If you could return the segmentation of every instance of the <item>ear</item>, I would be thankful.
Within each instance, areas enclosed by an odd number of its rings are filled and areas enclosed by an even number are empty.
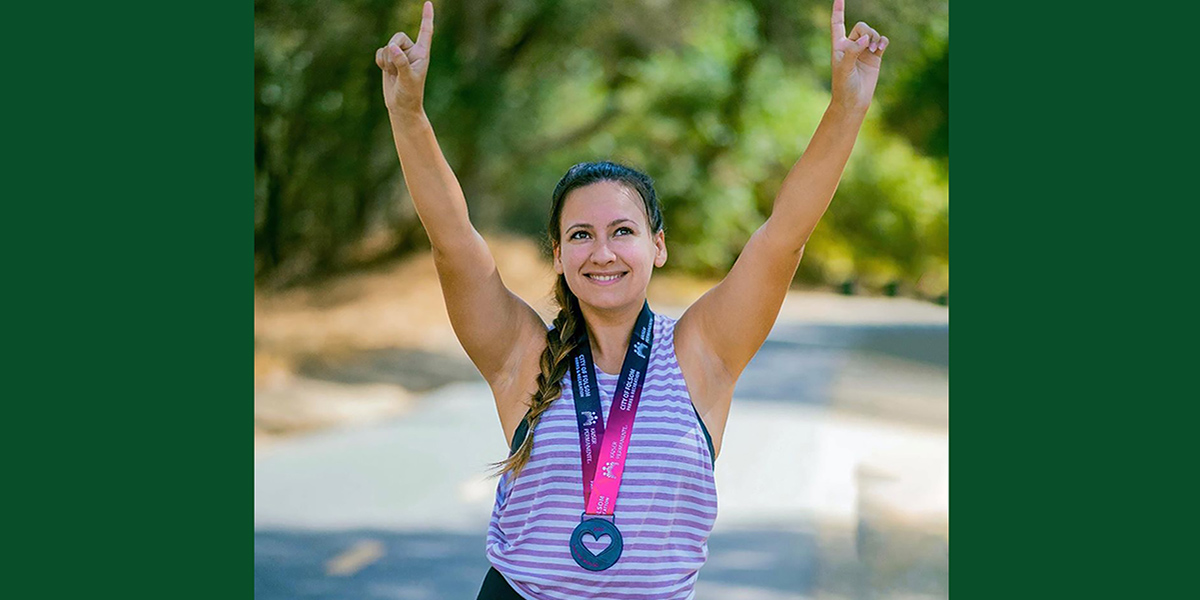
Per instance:
[[[654,261],[655,266],[660,268],[664,266],[668,256],[667,249],[665,243],[665,233],[662,231],[658,231],[654,237],[654,241],[656,248],[656,253]]]
[[[553,253],[553,259],[555,272],[560,275],[564,274],[564,268],[561,259],[561,249],[559,245],[554,245],[552,249]]]

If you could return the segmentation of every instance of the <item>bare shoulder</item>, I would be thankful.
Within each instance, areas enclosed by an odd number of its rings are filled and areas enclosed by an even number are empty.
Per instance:
[[[715,451],[718,456],[737,377],[729,372],[725,364],[708,346],[695,314],[689,309],[677,321],[674,332],[674,339],[676,358],[688,389],[688,393],[712,439]]]
[[[529,409],[531,397],[537,389],[537,379],[540,373],[540,359],[547,345],[546,336],[546,325],[537,317],[537,328],[525,328],[520,337],[513,342],[510,359],[504,368],[488,381],[494,397],[506,445],[510,443],[521,420]]]

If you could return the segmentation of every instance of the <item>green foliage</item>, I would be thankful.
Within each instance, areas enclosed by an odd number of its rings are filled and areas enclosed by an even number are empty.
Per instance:
[[[886,105],[885,121],[890,129],[899,133],[925,154],[949,161],[949,39],[936,33],[930,33],[916,56],[899,75],[896,85],[892,86]]]
[[[543,236],[551,188],[570,164],[603,158],[625,161],[655,177],[664,205],[672,268],[715,276],[726,272],[751,233],[766,219],[782,180],[803,151],[828,102],[828,2],[759,0],[559,1],[439,1],[425,108],[467,196],[476,227]],[[396,30],[416,31],[420,2],[280,0],[255,4],[256,255],[262,274],[339,268],[344,253],[375,227],[390,232],[397,252],[423,244],[423,235],[406,195],[391,140],[372,53]],[[948,190],[946,125],[948,36],[945,0],[856,0],[849,8],[851,21],[867,20],[892,39],[876,99],[832,206],[806,250],[799,277],[834,284],[854,278],[871,287],[900,279],[906,288],[937,295],[946,289]]]
[[[395,159],[387,160],[390,134],[379,119],[385,108],[378,89],[379,75],[373,60],[375,41],[386,33],[385,18],[392,3],[376,1],[347,2],[260,2],[256,4],[255,34],[255,101],[256,263],[267,272],[289,261],[298,269],[319,271],[335,268],[343,242],[364,234],[373,210],[380,210],[397,183]]]

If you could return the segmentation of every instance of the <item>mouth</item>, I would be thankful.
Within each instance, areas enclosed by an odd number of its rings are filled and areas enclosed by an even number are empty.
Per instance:
[[[600,273],[595,273],[585,274],[585,276],[594,283],[598,285],[612,285],[624,278],[628,274],[627,270],[622,272],[602,274]]]

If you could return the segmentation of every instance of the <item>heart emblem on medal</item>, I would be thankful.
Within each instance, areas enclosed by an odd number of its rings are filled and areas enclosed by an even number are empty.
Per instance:
[[[591,531],[584,532],[581,540],[584,546],[595,555],[598,555],[612,544],[612,537],[607,534],[602,534],[597,538]]]
[[[593,571],[598,571],[606,569],[616,563],[622,553],[623,545],[622,535],[613,522],[599,518],[585,519],[576,528],[572,534],[570,542],[571,555],[578,564],[585,569]],[[591,537],[590,541],[585,541],[584,537]],[[605,538],[609,539],[608,543],[604,543]]]

